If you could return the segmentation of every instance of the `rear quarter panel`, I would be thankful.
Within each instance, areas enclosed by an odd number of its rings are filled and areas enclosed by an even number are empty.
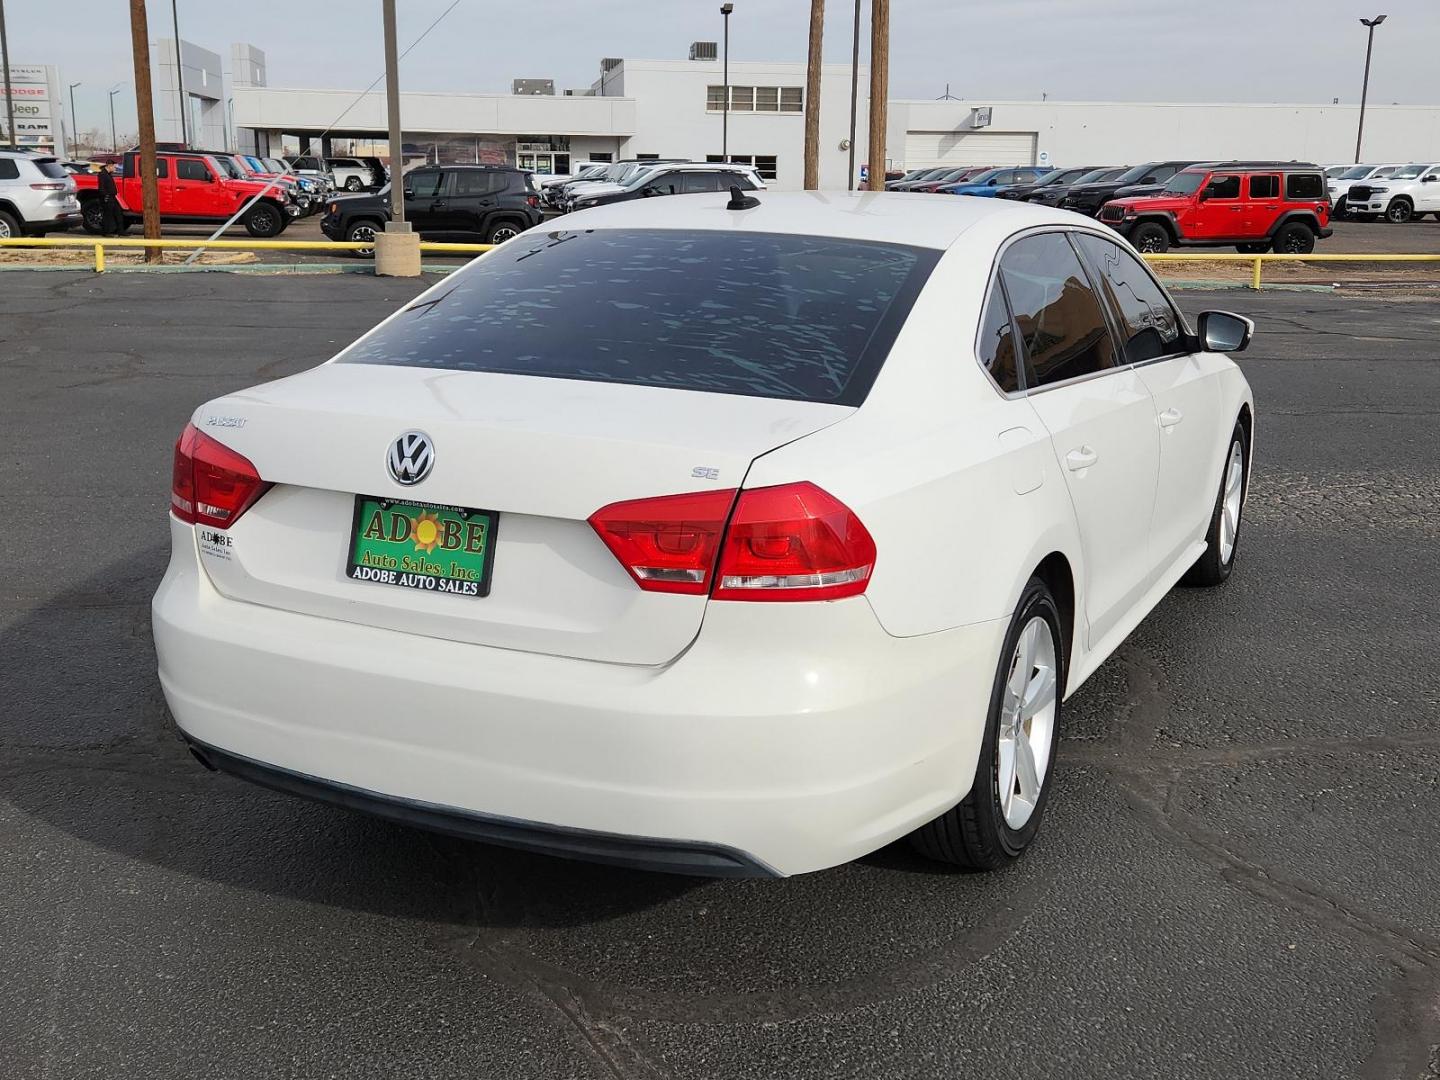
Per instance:
[[[995,246],[967,245],[942,258],[910,316],[866,402],[847,420],[758,458],[746,479],[747,488],[810,479],[855,510],[875,539],[878,559],[866,594],[881,624],[893,636],[915,636],[1010,616],[1033,569],[1049,552],[1060,551],[1069,559],[1076,578],[1077,610],[1083,610],[1081,561],[1073,511],[1044,427],[1027,400],[1004,398],[979,367],[973,344]]]

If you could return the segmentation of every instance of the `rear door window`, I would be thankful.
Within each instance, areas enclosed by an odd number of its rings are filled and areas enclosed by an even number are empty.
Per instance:
[[[342,354],[339,362],[398,365],[668,387],[688,390],[855,405],[862,403],[911,307],[940,256],[939,250],[880,242],[721,230],[597,230],[529,235],[457,273],[436,297],[416,302]]]
[[[1249,197],[1253,200],[1272,200],[1279,198],[1280,184],[1278,175],[1266,174],[1255,174],[1248,178]]]
[[[0,158],[0,180],[18,179],[19,175],[18,165],[15,159],[9,158]]]
[[[1102,309],[1076,253],[1063,233],[1055,232],[1026,237],[1012,244],[1001,259],[1000,272],[1024,348],[1026,386],[1031,389],[1103,371],[1116,365],[1115,348]]]
[[[1075,239],[1117,315],[1123,337],[1122,348],[1126,362],[1138,363],[1183,351],[1180,318],[1164,292],[1135,257],[1110,240],[1087,233],[1077,233]]]
[[[711,172],[682,173],[682,182],[681,189],[683,193],[690,193],[713,192],[719,190],[720,178],[718,174]]]
[[[454,171],[452,194],[458,197],[474,197],[488,195],[505,188],[505,176],[490,171],[467,169]]]

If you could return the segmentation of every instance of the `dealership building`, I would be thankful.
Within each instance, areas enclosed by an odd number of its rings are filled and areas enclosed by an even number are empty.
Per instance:
[[[461,93],[402,88],[401,111],[405,161],[504,163],[544,172],[565,172],[579,163],[653,156],[752,163],[777,190],[803,186],[804,63],[730,58],[728,90],[715,42],[695,42],[681,59],[604,58],[591,85],[567,90],[544,78],[516,78],[509,93]],[[1352,160],[1359,111],[1356,105],[945,100],[891,100],[887,112],[887,156],[892,169],[947,165],[1125,165],[1156,158],[1270,158],[1332,163]],[[189,137],[191,145],[272,154],[312,147],[331,157],[354,153],[388,155],[384,89],[314,89],[272,85],[264,52],[251,44],[233,44],[227,56],[184,42],[163,39],[151,43],[157,132],[163,141]],[[1364,157],[1368,161],[1434,160],[1440,153],[1440,106],[1371,105],[1366,111]],[[61,78],[53,65],[12,65],[19,142],[63,153]],[[850,176],[851,68],[843,64],[823,66],[821,79],[820,186],[844,189]],[[864,161],[868,127],[868,70],[858,71],[855,162]]]

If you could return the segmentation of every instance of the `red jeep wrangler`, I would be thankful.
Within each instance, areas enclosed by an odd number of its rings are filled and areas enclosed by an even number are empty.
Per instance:
[[[240,220],[251,236],[268,239],[281,233],[299,210],[288,189],[258,181],[233,179],[211,156],[194,152],[166,152],[157,153],[156,160],[159,209],[162,223],[211,225],[225,222],[256,194],[265,193]],[[126,227],[142,220],[143,203],[138,151],[126,151],[116,183]],[[100,234],[104,224],[96,174],[84,173],[75,175],[83,226],[88,233]]]
[[[1331,236],[1330,210],[1324,173],[1318,166],[1292,162],[1229,162],[1199,164],[1176,173],[1158,195],[1114,200],[1103,205],[1098,219],[1126,236],[1139,252],[1164,253],[1172,246],[1235,246],[1241,253],[1258,254],[1273,250],[1279,253],[1304,254],[1313,250],[1317,239]]]

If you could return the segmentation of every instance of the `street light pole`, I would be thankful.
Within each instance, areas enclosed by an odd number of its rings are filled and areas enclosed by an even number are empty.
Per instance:
[[[3,88],[6,100],[7,118],[7,132],[10,145],[18,147],[18,139],[15,128],[14,117],[14,109],[5,21],[4,0],[0,0],[0,66],[3,66]]]
[[[172,0],[172,24],[174,33],[177,89],[177,108],[180,114],[180,118],[182,134],[182,143],[188,150],[190,141],[188,133],[187,107],[183,79],[183,68],[181,56],[181,44],[178,26],[178,19],[177,0]]]
[[[79,139],[78,125],[76,119],[75,103],[73,93],[75,89],[83,84],[83,81],[68,85],[68,93],[71,115],[72,113],[72,135],[78,147]],[[69,150],[70,156],[75,156],[74,150]]]
[[[1361,146],[1363,135],[1364,118],[1368,93],[1368,85],[1375,28],[1386,20],[1387,15],[1381,14],[1372,19],[1360,19],[1361,24],[1368,27],[1366,56],[1362,86],[1362,96],[1360,108],[1355,155],[1355,163],[1359,164],[1361,160]]]
[[[118,137],[116,131],[116,126],[114,110],[114,96],[123,87],[123,83],[118,85],[109,92],[109,105],[112,134],[112,142],[111,146],[112,152],[118,152]]]
[[[724,99],[722,113],[722,160],[728,162],[728,113],[730,109],[730,86],[728,72],[728,26],[729,18],[734,8],[733,3],[728,2],[721,5],[720,11],[723,17],[724,30],[723,39],[723,67]]]

